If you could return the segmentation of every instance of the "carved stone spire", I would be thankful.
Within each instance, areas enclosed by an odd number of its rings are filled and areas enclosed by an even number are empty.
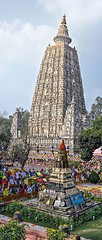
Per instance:
[[[85,103],[80,68],[77,51],[74,47],[74,49],[68,44],[71,42],[71,38],[69,36],[65,15],[64,15],[61,22],[57,35],[54,39],[56,44],[47,47],[41,64],[37,80],[34,94],[32,104],[29,121],[29,133],[30,143],[36,150],[38,145],[42,151],[47,148],[49,152],[54,144],[54,149],[57,150],[61,140],[63,138],[67,147],[68,145],[71,153],[77,150],[77,137],[81,130],[84,126],[88,125],[86,108],[85,107]],[[59,167],[62,163],[61,167],[67,167],[66,160],[66,150],[63,143],[61,146],[65,148],[62,150],[59,149]],[[65,160],[63,164],[63,159]]]
[[[71,42],[72,41],[70,37],[69,36],[68,30],[66,22],[66,17],[65,14],[62,18],[61,24],[58,30],[58,32],[54,39],[55,43],[58,43],[63,42],[69,45]]]

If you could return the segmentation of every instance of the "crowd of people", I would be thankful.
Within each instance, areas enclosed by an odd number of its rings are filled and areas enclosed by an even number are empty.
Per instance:
[[[47,161],[38,160],[30,159],[30,160],[26,162],[25,169],[26,170],[21,170],[21,168],[17,168],[17,163],[16,165],[16,169],[15,166],[11,167],[9,167],[4,164],[0,164],[0,196],[7,196],[10,194],[24,193],[25,192],[30,193],[34,191],[38,191],[39,189],[43,190],[44,189],[49,176],[50,172],[49,170],[45,170],[47,166],[51,168],[55,161],[54,159],[52,162],[52,159]],[[72,177],[76,184],[78,183],[87,182],[90,174],[92,170],[93,171],[97,172],[100,176],[101,181],[102,174],[101,167],[101,157],[97,156],[93,156],[92,160],[88,162],[85,162],[81,160],[80,155],[75,155],[77,156],[70,156],[69,162],[69,166],[72,172]],[[39,165],[41,170],[40,171],[36,170]]]
[[[70,162],[71,164],[72,176],[76,184],[77,183],[88,182],[89,175],[90,175],[92,171],[96,172],[99,175],[100,179],[101,180],[102,180],[101,177],[102,179],[101,175],[102,171],[101,170],[101,165],[102,163],[101,156],[93,156],[91,160],[87,162],[83,161],[79,158],[77,156],[76,160],[75,158]]]
[[[0,196],[7,196],[10,194],[24,193],[25,192],[30,193],[34,191],[38,191],[40,189],[44,189],[45,187],[46,181],[47,183],[47,178],[46,178],[49,174],[49,172],[44,170],[42,167],[41,171],[35,171],[35,169],[29,169],[28,171],[19,169],[14,169],[3,166],[1,166],[0,171]]]
[[[102,173],[101,169],[102,161],[102,157],[100,156],[93,156],[91,160],[87,162],[86,162],[82,160],[80,155],[76,154],[77,155],[68,155],[69,166],[72,172],[72,176],[75,183],[83,183],[88,182],[89,175],[90,175],[92,171],[97,172],[95,173],[99,174],[100,180],[102,180]],[[38,159],[31,158],[27,161],[27,165],[29,166],[35,164],[36,166],[40,166],[39,165],[43,167],[44,166],[49,167],[47,168],[52,168],[56,160],[56,154],[54,154],[54,160],[50,159],[51,160],[47,159],[46,161],[41,159],[37,160]],[[39,154],[40,156],[40,153]]]

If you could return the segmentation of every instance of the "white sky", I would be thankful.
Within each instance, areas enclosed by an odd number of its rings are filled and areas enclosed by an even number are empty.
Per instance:
[[[35,84],[39,70],[39,68],[45,49],[49,43],[53,44],[53,38],[56,34],[61,21],[61,19],[64,13],[66,14],[70,38],[71,36],[73,43],[78,51],[79,59],[84,88],[84,91],[87,109],[90,110],[92,104],[98,95],[102,97],[102,75],[101,71],[102,67],[102,0],[62,0],[64,1],[55,0],[0,0],[0,113],[7,111],[8,114],[14,114],[16,107],[20,106],[26,109],[30,110]]]

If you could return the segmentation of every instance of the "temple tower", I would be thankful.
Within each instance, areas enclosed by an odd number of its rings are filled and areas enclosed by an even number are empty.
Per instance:
[[[14,112],[12,121],[11,130],[11,135],[12,139],[17,139],[21,137],[21,133],[22,123],[22,115],[18,108],[17,107],[15,114]]]
[[[49,147],[54,144],[55,148],[57,149],[62,138],[64,139],[66,145],[68,145],[71,152],[75,151],[77,148],[77,138],[78,134],[82,129],[88,125],[88,117],[85,105],[82,82],[79,63],[78,59],[77,50],[71,47],[70,44],[72,40],[69,36],[65,15],[64,15],[61,22],[58,32],[54,39],[55,44],[52,46],[49,45],[46,49],[40,68],[35,88],[31,109],[29,121],[29,134],[30,142],[33,147],[39,145],[40,148],[42,146]]]

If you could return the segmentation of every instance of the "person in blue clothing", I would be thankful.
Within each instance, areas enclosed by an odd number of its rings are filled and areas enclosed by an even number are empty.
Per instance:
[[[35,182],[35,191],[39,192],[38,191],[38,186]]]

